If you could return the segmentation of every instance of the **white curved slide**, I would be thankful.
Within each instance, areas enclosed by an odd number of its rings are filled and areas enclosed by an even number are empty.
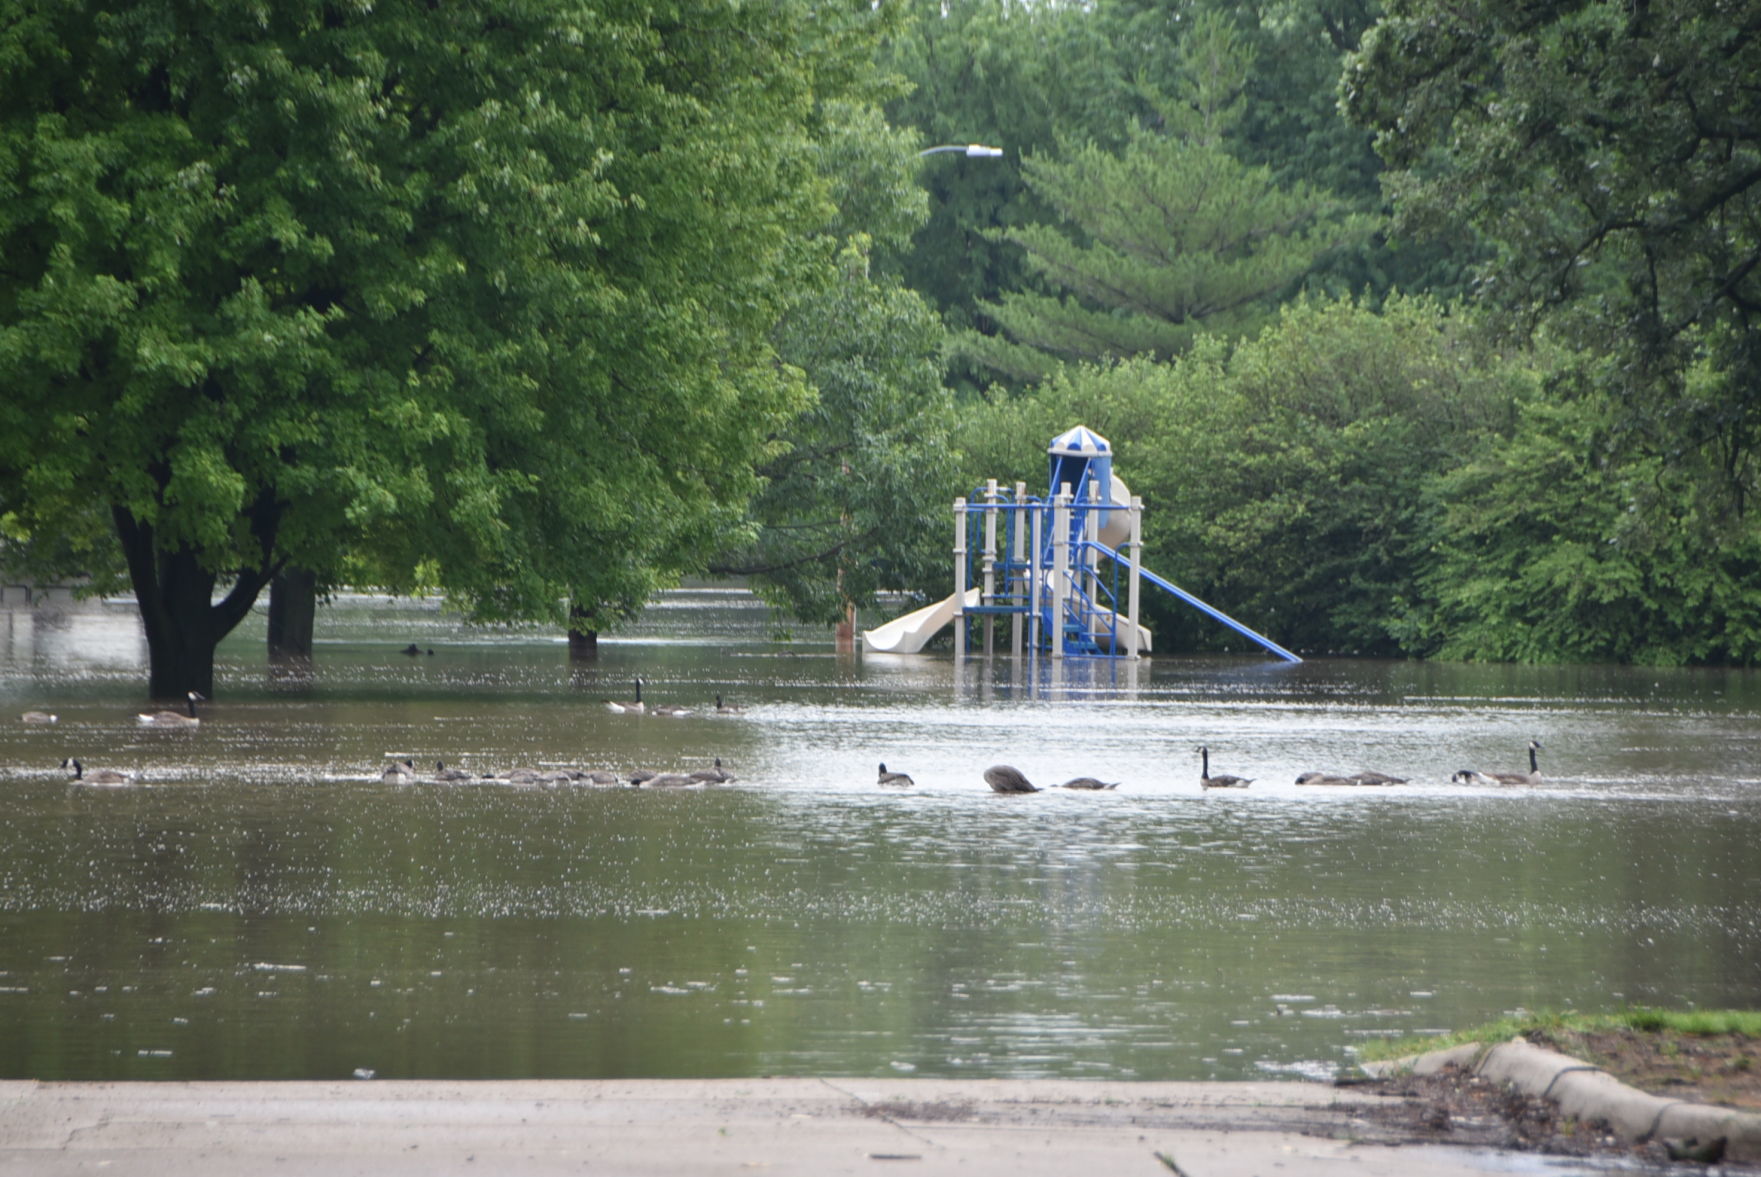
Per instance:
[[[961,606],[961,595],[956,593],[940,601],[900,617],[863,633],[864,644],[869,651],[888,653],[918,653],[929,640],[952,620]],[[980,602],[980,589],[973,588],[966,591],[964,605],[975,608]]]

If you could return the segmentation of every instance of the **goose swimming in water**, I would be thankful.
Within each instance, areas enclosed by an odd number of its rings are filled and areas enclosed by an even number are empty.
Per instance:
[[[746,708],[742,706],[724,703],[722,695],[718,694],[715,697],[715,711],[719,714],[735,714],[744,713]]]
[[[188,710],[187,714],[169,710],[161,710],[149,713],[141,713],[137,715],[137,722],[144,725],[171,727],[192,727],[201,723],[196,713],[196,702],[205,700],[205,696],[192,690],[187,692]]]
[[[91,785],[120,785],[133,783],[135,779],[134,774],[108,769],[96,769],[89,774],[85,773],[81,762],[75,758],[65,758],[60,767],[71,771],[71,781]]]
[[[884,763],[879,764],[878,779],[878,785],[885,787],[913,787],[915,782],[909,775],[901,772],[890,772]]]
[[[734,775],[723,768],[721,760],[718,756],[714,761],[714,767],[709,769],[700,769],[689,774],[693,780],[705,783],[717,784],[730,782],[734,780]]]
[[[1408,783],[1406,778],[1399,778],[1372,770],[1364,770],[1352,775],[1350,779],[1357,784],[1367,786],[1382,786]]]
[[[1506,786],[1515,786],[1539,784],[1542,778],[1538,768],[1537,751],[1543,747],[1537,740],[1531,739],[1527,745],[1530,769],[1527,773],[1495,773],[1484,774],[1494,783]]]
[[[641,697],[643,681],[639,676],[635,680],[635,692],[634,699],[629,701],[607,701],[606,705],[608,709],[615,713],[640,713],[645,711],[645,706]]]
[[[407,759],[400,761],[395,761],[383,769],[381,776],[382,782],[398,784],[409,783],[415,780],[416,775],[412,759]]]
[[[678,773],[662,773],[647,777],[641,784],[645,787],[656,788],[666,788],[690,786],[705,783],[694,779],[689,775]]]
[[[1306,771],[1297,776],[1294,783],[1299,786],[1352,786],[1358,783],[1355,779],[1317,771]]]
[[[1116,788],[1119,782],[1103,782],[1093,777],[1078,777],[1065,782],[1057,787],[1078,790],[1107,790]]]
[[[437,760],[436,765],[435,780],[449,782],[465,781],[474,779],[474,774],[458,768],[447,768],[443,762]]]
[[[1220,774],[1214,777],[1209,774],[1208,765],[1208,746],[1201,746],[1201,787],[1206,788],[1236,788],[1245,787],[1252,783],[1253,778],[1242,778],[1228,774]]]
[[[1007,765],[997,765],[986,769],[983,775],[986,782],[996,792],[1006,794],[1022,794],[1042,791],[1032,784],[1019,770]]]

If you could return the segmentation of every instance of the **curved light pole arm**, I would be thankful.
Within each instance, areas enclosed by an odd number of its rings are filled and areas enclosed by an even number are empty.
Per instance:
[[[959,153],[971,157],[1000,157],[1005,154],[1004,149],[980,144],[959,145],[950,144],[932,147],[918,152],[920,157],[941,153]]]

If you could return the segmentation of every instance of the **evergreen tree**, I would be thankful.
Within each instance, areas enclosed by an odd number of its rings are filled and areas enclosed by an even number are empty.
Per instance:
[[[1165,359],[1183,352],[1200,330],[1234,336],[1250,331],[1328,250],[1365,240],[1376,223],[1308,184],[1279,187],[1269,168],[1244,165],[1225,149],[1226,139],[1240,118],[1251,52],[1225,18],[1203,15],[1182,42],[1179,91],[1161,104],[1159,128],[1135,127],[1117,155],[1091,142],[1052,158],[1031,157],[1023,161],[1028,185],[1075,228],[1029,225],[1000,234],[1023,249],[1029,268],[1052,293],[1012,291],[985,307],[999,334],[963,333],[959,349],[1017,381],[1037,382],[1063,362],[1100,362],[1139,354]]]

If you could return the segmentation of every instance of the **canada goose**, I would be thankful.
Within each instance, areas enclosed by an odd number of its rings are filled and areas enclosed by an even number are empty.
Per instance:
[[[1372,770],[1363,770],[1353,775],[1351,780],[1359,785],[1372,786],[1382,786],[1408,783],[1406,778],[1398,778]]]
[[[735,714],[744,713],[746,708],[742,706],[724,703],[722,695],[718,694],[715,697],[715,711],[719,714]]]
[[[1494,783],[1507,786],[1513,786],[1539,784],[1541,780],[1536,753],[1542,746],[1537,740],[1531,739],[1527,745],[1530,768],[1528,773],[1495,773],[1484,774]]]
[[[878,773],[878,784],[885,787],[914,787],[914,780],[906,773],[888,771],[885,764],[881,762]]]
[[[400,784],[414,782],[416,775],[412,759],[406,759],[402,761],[395,761],[383,769],[381,776],[382,782]]]
[[[674,717],[689,715],[691,712],[689,708],[682,706],[667,704],[654,705],[650,710],[656,715]]]
[[[1029,781],[1019,770],[1007,765],[997,765],[986,769],[983,774],[985,780],[995,792],[1007,794],[1022,794],[1041,791]]]
[[[1450,779],[1453,784],[1487,785],[1495,783],[1490,777],[1475,770],[1467,769],[1463,769],[1453,772]]]
[[[703,783],[686,774],[676,773],[662,773],[647,778],[643,783],[646,787],[655,788],[680,787],[695,785]]]
[[[1078,777],[1065,782],[1058,787],[1066,789],[1089,790],[1107,790],[1116,788],[1119,782],[1103,782],[1093,777]]]
[[[1245,787],[1252,783],[1253,778],[1243,778],[1227,774],[1220,774],[1214,777],[1208,773],[1208,746],[1201,746],[1200,750],[1202,759],[1201,768],[1201,786],[1205,788],[1234,788]]]
[[[519,767],[494,775],[491,779],[513,784],[536,784],[541,782],[545,776],[536,769],[524,767]]]
[[[735,779],[733,774],[724,770],[721,760],[718,756],[714,761],[714,767],[709,769],[701,769],[689,774],[693,780],[709,783],[727,783]]]
[[[133,783],[135,779],[134,774],[107,769],[98,769],[86,775],[80,761],[75,758],[66,758],[61,763],[61,768],[71,770],[71,781],[91,785],[119,785]]]
[[[58,715],[38,710],[25,711],[21,716],[21,722],[28,724],[53,724],[58,722]]]
[[[629,777],[631,785],[639,786],[660,775],[656,770],[640,769],[631,773]]]
[[[600,786],[612,786],[620,784],[622,779],[618,775],[607,770],[589,770],[582,774],[581,779],[593,785]]]
[[[1306,771],[1297,776],[1294,783],[1299,786],[1351,786],[1357,783],[1353,778],[1315,771]]]
[[[634,699],[629,701],[607,701],[606,707],[615,713],[641,713],[646,709],[641,697],[642,685],[642,679],[638,676],[635,680],[635,692]]]
[[[137,714],[137,721],[144,725],[172,727],[192,727],[198,725],[200,721],[196,714],[196,702],[205,700],[205,696],[192,690],[185,693],[188,703],[188,714],[170,710],[161,710],[154,712]]]
[[[474,774],[458,768],[447,768],[442,761],[437,760],[436,765],[435,780],[453,782],[470,780],[474,779]]]
[[[413,657],[421,655],[424,651],[413,642],[400,651],[404,654]],[[430,648],[426,650],[426,654],[430,656],[434,655],[434,650]]]

